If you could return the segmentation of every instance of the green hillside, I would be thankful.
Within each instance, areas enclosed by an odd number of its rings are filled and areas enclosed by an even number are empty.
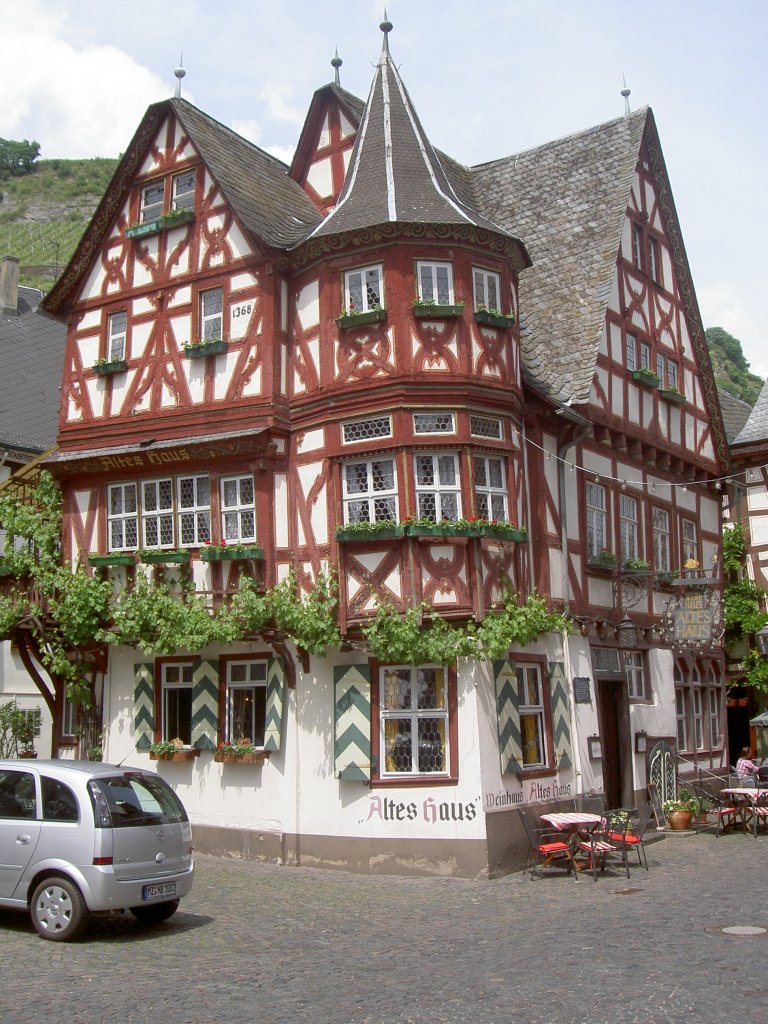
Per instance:
[[[48,290],[70,258],[113,174],[118,163],[117,159],[96,159],[38,161],[31,173],[0,181],[0,255],[18,256],[21,262],[21,283]]]

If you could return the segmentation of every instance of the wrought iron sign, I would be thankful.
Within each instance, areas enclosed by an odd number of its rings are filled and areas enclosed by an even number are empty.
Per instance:
[[[665,614],[665,628],[675,650],[690,650],[696,652],[707,652],[719,647],[724,632],[722,599],[719,591],[718,580],[700,577],[680,581],[677,585],[678,591],[668,602]]]

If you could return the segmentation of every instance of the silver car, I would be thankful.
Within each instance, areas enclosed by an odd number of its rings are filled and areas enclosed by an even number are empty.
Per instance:
[[[60,942],[76,938],[87,925],[90,913],[130,911],[140,922],[155,923],[169,919],[193,884],[191,827],[183,806],[170,787],[155,773],[100,763],[58,760],[0,760],[0,907],[27,909],[40,936]]]

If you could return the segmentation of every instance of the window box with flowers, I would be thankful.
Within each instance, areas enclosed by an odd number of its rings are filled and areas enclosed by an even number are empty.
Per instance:
[[[415,318],[438,319],[442,319],[458,317],[462,316],[464,311],[464,303],[448,305],[443,304],[439,304],[431,300],[426,300],[418,299],[413,301],[412,310]]]
[[[528,538],[526,527],[519,527],[506,521],[486,520],[477,520],[478,535],[482,537],[505,541],[516,542],[525,542]]]
[[[226,742],[219,745],[214,754],[214,761],[218,763],[231,764],[261,764],[268,757],[268,753],[249,742],[240,742],[236,743]]]
[[[172,761],[177,762],[193,760],[201,755],[199,748],[186,747],[178,740],[173,741],[162,741],[154,743],[150,746],[149,751],[150,759],[158,761]]]
[[[419,518],[408,518],[404,521],[408,535],[413,537],[424,536],[460,536],[467,537],[480,535],[476,523],[465,520],[446,520],[437,521],[424,517]]]
[[[474,316],[477,323],[503,328],[508,328],[514,325],[516,317],[514,313],[508,314],[504,314],[499,310],[495,308],[488,308],[481,306],[475,310]]]
[[[686,399],[685,395],[676,388],[659,388],[659,397],[668,403],[680,405],[685,404]]]
[[[201,548],[200,555],[201,559],[208,562],[232,560],[264,560],[264,550],[256,544],[228,544],[224,542],[220,544],[207,544]]]
[[[632,379],[636,382],[646,387],[654,389],[659,387],[660,379],[657,374],[648,368],[643,368],[632,370]]]
[[[129,566],[135,564],[135,554],[127,552],[117,552],[105,555],[89,555],[87,560],[90,566],[97,568],[117,566]]]
[[[139,560],[145,564],[187,564],[190,560],[190,552],[187,550],[175,550],[153,549],[139,551]]]
[[[613,553],[605,549],[589,557],[589,565],[594,568],[599,568],[609,570],[615,569],[618,563],[618,557]]]
[[[204,358],[210,355],[224,354],[228,349],[228,342],[219,338],[211,338],[188,344],[183,347],[184,354],[188,359]]]
[[[365,311],[358,311],[353,308],[345,311],[341,316],[336,319],[337,326],[341,329],[347,329],[385,321],[387,318],[387,311],[379,306],[374,306],[371,310]]]
[[[172,228],[195,220],[194,211],[182,209],[173,209],[161,217],[146,221],[142,223],[136,223],[126,228],[125,237],[131,239],[138,239],[151,236]]]
[[[388,519],[371,522],[365,521],[341,525],[336,528],[336,541],[342,543],[348,542],[402,538],[406,533],[406,525]]]
[[[126,361],[121,359],[112,360],[102,359],[98,359],[92,368],[94,374],[101,376],[108,376],[127,371],[128,367]]]

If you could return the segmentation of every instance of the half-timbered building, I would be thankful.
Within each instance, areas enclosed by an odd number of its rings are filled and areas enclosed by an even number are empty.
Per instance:
[[[520,863],[525,847],[515,808],[560,806],[587,790],[605,790],[612,803],[634,804],[647,785],[654,748],[670,753],[680,741],[680,714],[693,731],[706,713],[706,740],[696,750],[713,768],[724,764],[722,659],[716,656],[675,657],[661,620],[674,576],[689,559],[709,565],[719,549],[719,497],[714,485],[728,455],[697,305],[653,116],[648,108],[536,149],[470,169],[432,147],[385,42],[365,104],[334,83],[315,93],[290,169],[179,97],[149,107],[72,262],[45,303],[68,324],[58,449],[48,462],[65,495],[65,557],[109,573],[119,588],[163,561],[169,575],[183,570],[212,603],[226,599],[244,572],[269,587],[293,571],[305,591],[328,566],[339,575],[341,649],[312,658],[272,636],[150,659],[127,647],[111,648],[102,690],[106,758],[143,764],[154,741],[183,738],[188,760],[158,764],[191,808],[199,849],[375,871],[420,871],[475,875]],[[452,665],[383,664],[371,659],[358,630],[384,600],[400,611],[424,603],[451,621],[481,620],[507,585],[522,596],[536,589],[577,624],[573,633],[547,633],[498,662],[462,658]],[[257,763],[221,764],[215,748],[244,734],[263,752]],[[675,682],[695,677],[706,710],[676,706]],[[387,520],[396,528],[369,537],[343,527]],[[466,524],[479,518],[507,523],[484,538]]]

